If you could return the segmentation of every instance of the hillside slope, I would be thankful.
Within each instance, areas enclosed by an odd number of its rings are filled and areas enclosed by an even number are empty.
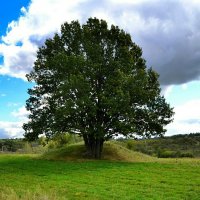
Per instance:
[[[157,160],[157,158],[149,156],[139,152],[135,152],[115,143],[111,142],[106,142],[104,146],[103,152],[102,155],[102,160],[122,161],[127,162],[152,162]],[[85,149],[84,145],[79,143],[80,144],[76,144],[70,145],[66,147],[61,148],[52,150],[47,152],[41,156],[43,159],[54,160],[56,160],[77,161],[90,160],[85,154]]]

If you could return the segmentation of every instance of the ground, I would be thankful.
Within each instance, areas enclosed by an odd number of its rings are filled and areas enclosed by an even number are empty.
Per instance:
[[[0,200],[16,200],[20,199],[25,200],[41,200],[88,199],[95,200],[118,199],[143,200],[150,199],[164,199],[175,200],[186,199],[195,200],[200,199],[200,159],[189,158],[179,159],[160,159],[128,150],[115,144],[107,144],[105,148],[105,154],[103,159],[98,161],[86,159],[77,156],[82,147],[81,145],[75,145],[55,151],[51,151],[42,156],[36,154],[32,155],[16,154],[0,154]]]

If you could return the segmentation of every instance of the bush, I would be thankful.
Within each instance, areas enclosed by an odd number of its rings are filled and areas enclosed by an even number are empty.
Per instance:
[[[56,142],[52,140],[50,140],[47,144],[47,148],[49,149],[53,149],[57,147],[58,146]]]
[[[160,150],[157,152],[157,156],[160,158],[178,158],[185,157],[189,157],[191,158],[195,156],[190,152],[182,152],[178,151],[164,150]]]
[[[55,135],[54,136],[51,140],[49,140],[46,145],[48,149],[59,148],[64,146],[67,145],[75,143],[82,141],[82,138],[80,136],[74,135],[68,133],[64,133],[60,134],[59,133]],[[40,144],[44,143],[43,141],[45,140],[43,139],[42,138]],[[45,141],[46,143],[46,139]]]
[[[47,138],[43,136],[41,136],[38,140],[39,145],[42,145],[43,147],[47,145]]]
[[[24,147],[23,149],[24,153],[33,153],[33,149],[30,143],[29,142],[25,142]]]
[[[169,150],[160,150],[157,152],[157,156],[160,158],[173,158],[178,157],[178,152],[173,151]]]
[[[182,152],[180,155],[180,157],[186,157],[193,158],[194,157],[193,153],[189,152]]]
[[[133,140],[128,140],[126,145],[128,149],[133,150],[134,150],[134,145],[135,147],[134,142]]]
[[[53,138],[53,142],[54,140],[57,145],[57,147],[61,147],[65,145],[70,143],[72,140],[72,135],[68,133],[63,133],[65,134],[56,134]]]

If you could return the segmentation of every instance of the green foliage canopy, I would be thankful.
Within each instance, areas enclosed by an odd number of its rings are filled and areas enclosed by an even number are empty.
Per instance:
[[[142,50],[131,40],[131,36],[124,31],[113,25],[109,29],[106,21],[93,18],[89,18],[86,24],[80,25],[79,21],[66,22],[61,27],[61,33],[55,34],[53,38],[46,40],[45,45],[39,48],[33,70],[27,76],[28,80],[36,82],[36,86],[28,91],[30,96],[27,102],[26,108],[32,113],[29,115],[30,121],[24,125],[25,133],[25,137],[30,140],[36,139],[41,134],[45,134],[48,138],[55,134],[68,132],[83,136],[88,151],[96,158],[100,157],[104,141],[120,134],[127,136],[141,135],[142,136],[152,136],[163,135],[165,131],[164,126],[168,124],[172,121],[173,110],[160,93],[161,92],[158,80],[158,74],[151,69],[147,69],[145,61],[142,57]]]

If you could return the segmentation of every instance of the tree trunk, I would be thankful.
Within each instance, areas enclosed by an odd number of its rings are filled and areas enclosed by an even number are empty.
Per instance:
[[[103,148],[104,139],[100,138],[96,138],[90,135],[85,135],[83,136],[85,144],[85,145],[87,152],[88,156],[90,156],[92,158],[97,159],[101,159],[102,152]]]

